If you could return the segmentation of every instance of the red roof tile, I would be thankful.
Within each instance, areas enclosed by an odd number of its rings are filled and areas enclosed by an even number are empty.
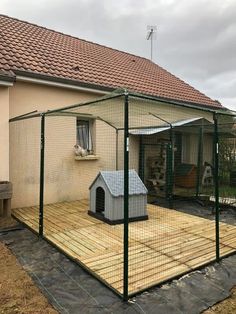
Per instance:
[[[101,87],[118,88],[124,87],[130,90],[149,95],[175,100],[195,103],[208,106],[221,106],[218,102],[213,100],[162,68],[156,64],[147,59],[90,42],[67,35],[39,26],[2,15],[0,15],[0,73],[12,70],[13,72],[17,70],[54,77],[72,80],[82,83],[96,85]]]

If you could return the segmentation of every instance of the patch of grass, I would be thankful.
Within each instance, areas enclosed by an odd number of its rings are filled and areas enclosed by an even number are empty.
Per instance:
[[[236,187],[234,187],[227,185],[220,185],[219,188],[219,193],[220,197],[231,198],[236,198]],[[214,186],[210,186],[212,187],[203,187],[201,191],[201,194],[209,195],[210,196],[214,195]]]

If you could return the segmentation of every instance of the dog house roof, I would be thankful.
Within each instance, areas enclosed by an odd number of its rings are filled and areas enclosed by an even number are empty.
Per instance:
[[[122,170],[118,171],[103,171],[99,172],[99,173],[89,188],[90,190],[94,184],[97,180],[98,178],[102,178],[110,192],[114,197],[123,196],[124,194],[124,172],[125,171]],[[143,183],[135,170],[129,170],[129,195],[138,195],[142,194],[146,195],[147,194],[147,190],[144,184]]]

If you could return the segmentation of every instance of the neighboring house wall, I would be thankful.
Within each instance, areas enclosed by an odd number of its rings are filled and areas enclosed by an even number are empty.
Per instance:
[[[199,138],[199,134],[184,134],[182,140],[182,162],[185,163],[189,163],[197,165],[198,161]],[[213,160],[213,135],[205,134],[203,136],[203,144],[202,142],[203,147],[203,151],[202,162],[207,162],[211,164],[212,164]]]
[[[203,163],[206,162],[211,163],[209,164],[213,165],[213,143],[214,139],[213,135],[208,135],[210,134],[206,135],[205,135],[203,139]]]
[[[0,145],[1,149],[0,160],[0,181],[3,180],[9,180],[9,122],[8,124],[9,116],[9,91],[8,87],[0,87],[0,113],[1,111],[0,118]]]

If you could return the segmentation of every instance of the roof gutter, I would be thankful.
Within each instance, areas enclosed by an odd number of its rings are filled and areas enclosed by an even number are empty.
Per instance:
[[[13,82],[8,81],[0,80],[0,86],[8,87],[13,86]]]
[[[27,73],[20,71],[15,71],[16,77],[16,81],[38,84],[49,86],[53,86],[56,87],[69,89],[76,90],[98,94],[104,95],[112,91],[114,89],[106,88],[99,88],[98,86],[90,84],[82,83],[77,81],[55,77],[48,76],[35,73]]]
[[[3,75],[5,74],[0,73],[0,86],[4,86],[8,87],[9,86],[13,86],[14,81],[14,77],[7,75]]]
[[[101,86],[90,83],[79,82],[79,81],[57,77],[31,72],[18,70],[14,70],[15,76],[15,80],[24,82],[40,84],[75,90],[97,94],[104,95],[108,94],[114,91],[114,87]],[[161,97],[141,94],[133,92],[129,92],[129,95],[135,97],[144,99],[157,101],[182,107],[190,108],[211,113],[214,112],[230,116],[236,115],[232,111],[224,107],[211,106],[197,103],[178,101],[171,99],[166,99]],[[13,82],[8,82],[13,85]],[[13,86],[9,85],[7,86]]]

